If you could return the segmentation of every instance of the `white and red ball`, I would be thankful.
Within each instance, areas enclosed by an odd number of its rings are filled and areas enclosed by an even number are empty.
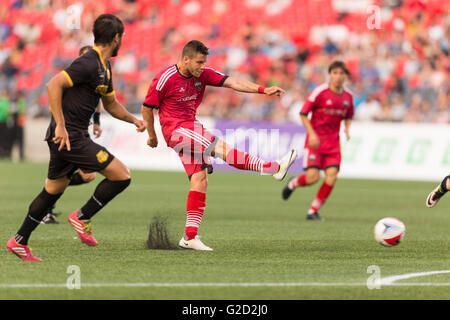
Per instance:
[[[380,244],[388,247],[395,246],[399,244],[403,241],[405,234],[405,226],[403,222],[398,219],[391,217],[387,217],[378,221],[375,226],[374,231],[375,240]]]

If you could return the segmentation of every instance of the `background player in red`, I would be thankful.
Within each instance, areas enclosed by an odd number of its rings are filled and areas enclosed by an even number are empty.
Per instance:
[[[209,161],[210,156],[220,158],[233,167],[243,170],[255,171],[264,174],[273,175],[275,179],[282,180],[290,167],[297,157],[297,151],[294,149],[278,161],[265,161],[249,154],[236,150],[204,129],[202,124],[196,118],[196,111],[202,100],[206,85],[218,87],[222,86],[243,92],[281,96],[285,91],[275,86],[265,88],[246,80],[230,77],[205,66],[208,54],[208,49],[201,41],[193,40],[184,45],[180,62],[161,71],[153,80],[142,108],[143,117],[148,123],[148,146],[156,147],[158,142],[154,127],[153,109],[159,109],[159,116],[163,135],[167,145],[175,150],[179,155],[190,181],[190,189],[187,200],[187,214],[185,234],[178,244],[183,248],[199,250],[212,250],[201,242],[197,234],[204,213],[207,184],[207,172],[212,173],[212,167]]]
[[[306,216],[308,220],[322,220],[318,212],[328,198],[335,184],[341,163],[340,140],[339,136],[341,121],[344,119],[346,139],[350,138],[349,131],[354,111],[352,94],[344,88],[344,83],[349,73],[344,63],[340,61],[335,61],[328,67],[329,82],[316,87],[309,95],[300,112],[300,116],[307,132],[303,162],[305,173],[299,176],[291,178],[282,192],[283,199],[287,200],[296,188],[315,184],[320,178],[320,170],[325,170],[325,179],[309,209]],[[308,119],[308,113],[312,112],[311,120]]]

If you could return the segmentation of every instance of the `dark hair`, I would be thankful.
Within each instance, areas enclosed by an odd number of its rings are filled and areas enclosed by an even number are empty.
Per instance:
[[[124,26],[122,22],[119,18],[114,15],[110,14],[103,14],[98,16],[94,23],[93,27],[94,41],[95,44],[101,44],[106,45],[112,42],[116,34],[119,34],[120,38],[123,34],[124,30]]]
[[[182,53],[182,57],[186,56],[186,55],[190,57],[191,58],[193,57],[195,53],[200,53],[204,55],[208,55],[209,54],[208,49],[203,43],[197,40],[190,40],[183,48]]]
[[[88,45],[81,47],[79,51],[79,56],[83,55],[85,53],[89,50],[92,49],[92,46]]]
[[[331,63],[328,68],[328,73],[331,73],[332,70],[338,68],[342,69],[347,75],[351,75],[350,74],[344,62],[340,61],[335,61]]]

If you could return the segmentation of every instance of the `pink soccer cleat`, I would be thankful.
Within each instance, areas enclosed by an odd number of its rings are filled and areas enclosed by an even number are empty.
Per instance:
[[[92,233],[91,225],[90,224],[90,220],[80,220],[77,218],[78,210],[76,210],[69,215],[68,220],[68,221],[74,228],[82,242],[90,246],[97,246],[98,244],[97,240],[95,238]]]
[[[25,245],[21,245],[16,242],[14,237],[13,237],[7,242],[6,247],[6,249],[17,256],[24,261],[42,261],[40,258],[33,256],[31,252],[31,248]]]

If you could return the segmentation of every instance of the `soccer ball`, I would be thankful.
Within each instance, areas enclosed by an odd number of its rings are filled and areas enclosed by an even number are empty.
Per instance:
[[[395,246],[401,243],[405,235],[405,226],[402,221],[392,217],[387,217],[378,221],[375,226],[374,231],[375,240],[380,244],[388,247]]]

